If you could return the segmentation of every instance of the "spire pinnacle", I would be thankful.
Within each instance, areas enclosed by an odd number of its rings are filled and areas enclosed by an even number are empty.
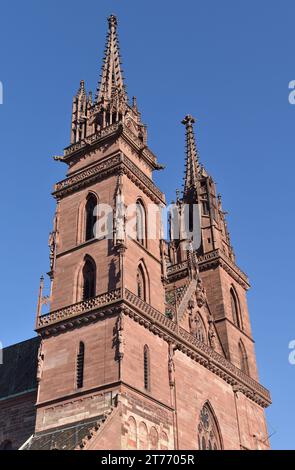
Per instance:
[[[121,67],[119,47],[119,43],[117,33],[117,19],[115,15],[110,15],[108,19],[108,26],[109,26],[103,63],[101,74],[101,80],[98,86],[97,93],[97,101],[107,101],[111,99],[114,93],[118,93],[127,100],[127,96],[124,83]]]
[[[186,128],[186,170],[184,184],[184,196],[188,195],[189,192],[193,189],[197,189],[197,184],[199,176],[200,168],[197,149],[195,139],[193,125],[196,121],[191,115],[187,115],[182,121]]]

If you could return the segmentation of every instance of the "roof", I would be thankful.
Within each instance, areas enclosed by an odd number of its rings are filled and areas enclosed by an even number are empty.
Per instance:
[[[82,442],[85,438],[90,439],[94,433],[98,430],[100,426],[106,419],[106,415],[102,415],[90,419],[81,421],[45,431],[35,434],[20,450],[73,450],[77,447],[82,448],[83,444]]]
[[[36,376],[37,368],[37,357],[40,341],[40,337],[35,337],[28,340],[10,346],[3,349],[3,364],[0,363],[0,399],[25,392],[37,388]]]

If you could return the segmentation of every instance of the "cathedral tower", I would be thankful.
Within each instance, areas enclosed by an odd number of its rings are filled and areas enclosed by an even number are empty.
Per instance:
[[[57,205],[53,228],[49,241],[50,251],[50,295],[43,296],[43,278],[40,287],[36,328],[41,341],[38,357],[38,389],[35,433],[25,445],[26,449],[231,449],[269,449],[264,410],[270,403],[269,393],[258,381],[254,349],[246,303],[247,277],[236,265],[220,197],[216,193],[214,181],[200,164],[193,129],[194,119],[188,115],[183,121],[186,132],[186,162],[184,192],[177,196],[176,207],[180,214],[185,205],[200,207],[201,243],[197,250],[186,239],[162,240],[160,211],[165,205],[165,197],[152,180],[153,172],[162,168],[148,146],[146,126],[142,122],[135,98],[129,103],[121,68],[116,16],[108,18],[108,34],[100,81],[94,99],[82,80],[73,100],[70,143],[63,156],[54,158],[67,166],[66,178],[56,184],[53,192]],[[48,313],[44,313],[44,304],[50,304]]]

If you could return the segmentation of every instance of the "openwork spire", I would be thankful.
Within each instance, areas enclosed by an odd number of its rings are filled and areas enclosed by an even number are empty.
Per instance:
[[[127,96],[124,84],[121,67],[119,47],[119,43],[117,35],[117,20],[116,16],[112,15],[108,18],[109,29],[107,39],[104,59],[102,68],[101,79],[97,91],[97,102],[103,100],[107,101],[111,99],[114,93],[118,93],[127,100]]]
[[[187,115],[182,122],[186,127],[186,167],[184,185],[184,196],[187,196],[193,190],[197,189],[198,179],[199,179],[200,167],[198,160],[198,154],[196,146],[193,125],[195,123],[195,119],[191,115]]]
[[[97,134],[107,127],[111,127],[111,131],[121,131],[123,126],[137,138],[141,141],[143,147],[147,145],[147,131],[146,127],[141,120],[141,115],[137,107],[136,99],[134,97],[132,105],[129,104],[122,73],[120,60],[119,45],[117,34],[117,18],[112,14],[108,19],[108,31],[101,75],[101,80],[97,88],[96,96],[94,102],[92,100],[92,92],[87,93],[83,80],[80,85],[78,92],[73,99],[71,138],[71,144],[75,145],[93,135]]]

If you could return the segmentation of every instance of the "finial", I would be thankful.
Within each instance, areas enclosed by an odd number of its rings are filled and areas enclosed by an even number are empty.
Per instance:
[[[196,122],[195,118],[191,115],[186,115],[184,119],[180,122],[183,124],[187,127],[190,126]]]
[[[113,14],[108,17],[109,28],[111,29],[112,28],[116,28],[117,24],[117,17]]]
[[[84,95],[85,95],[85,81],[83,80],[81,80],[79,85],[79,89],[78,89],[76,97],[78,98]]]
[[[137,110],[137,99],[134,95],[132,98],[132,106],[134,110]]]
[[[111,100],[114,91],[120,92],[123,99],[127,100],[127,96],[124,84],[123,73],[122,75],[119,47],[119,43],[117,33],[117,19],[115,15],[110,15],[108,19],[109,29],[107,36],[106,46],[101,75],[101,79],[98,85],[96,98],[96,102]]]

